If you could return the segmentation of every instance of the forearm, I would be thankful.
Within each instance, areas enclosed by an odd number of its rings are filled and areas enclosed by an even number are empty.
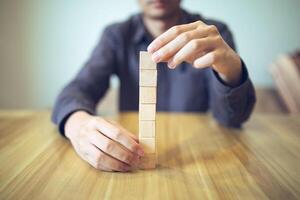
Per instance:
[[[63,90],[59,95],[56,101],[53,111],[52,116],[52,120],[59,128],[60,133],[64,136],[64,131],[65,123],[69,116],[76,111],[81,110],[85,111],[91,114],[95,114],[96,105],[105,94],[109,86],[109,80],[111,75],[116,72],[116,64],[117,60],[115,56],[116,55],[116,51],[112,44],[116,41],[112,36],[111,31],[107,28],[106,28],[98,44],[93,51],[91,56],[84,66],[77,75],[74,80],[69,83]]]

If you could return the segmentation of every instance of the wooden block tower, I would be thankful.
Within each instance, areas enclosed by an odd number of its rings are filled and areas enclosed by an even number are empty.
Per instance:
[[[156,111],[156,100],[157,76],[157,72],[156,63],[151,60],[151,54],[145,51],[141,51],[139,59],[140,59],[139,68],[140,68],[139,97],[139,143],[143,146],[145,153],[144,157],[142,157],[140,167],[142,169],[151,169],[155,168],[157,160],[156,159],[156,144],[155,137],[156,133],[155,127],[156,117],[155,119]]]

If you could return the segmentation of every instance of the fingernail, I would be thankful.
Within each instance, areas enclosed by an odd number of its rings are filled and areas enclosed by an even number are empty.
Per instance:
[[[150,53],[154,53],[155,49],[153,45],[150,44],[147,48],[147,51]]]
[[[152,60],[155,62],[159,62],[160,58],[159,54],[160,53],[156,52],[152,55]]]
[[[175,61],[172,61],[168,62],[168,67],[172,69],[174,69],[176,66],[174,62]]]

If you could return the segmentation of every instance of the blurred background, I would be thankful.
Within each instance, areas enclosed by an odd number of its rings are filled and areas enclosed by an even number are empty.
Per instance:
[[[0,0],[0,109],[38,109],[51,108],[59,92],[65,84],[72,79],[86,61],[99,38],[105,26],[111,23],[124,20],[132,14],[139,12],[139,8],[136,0],[111,1],[97,0],[84,1],[80,0],[53,0],[49,1],[41,0]],[[258,101],[255,112],[298,112],[299,100],[297,96],[297,90],[300,95],[299,71],[294,69],[298,57],[294,52],[300,48],[300,0],[254,0],[250,1],[222,0],[183,0],[182,5],[186,10],[199,13],[205,16],[223,21],[228,24],[234,34],[239,53],[246,63],[258,94]],[[116,111],[118,81],[115,77],[111,79],[113,87],[106,96],[106,100],[100,107],[100,112],[107,113]],[[293,91],[288,92],[289,84],[293,85]],[[294,82],[289,83],[284,82],[293,78]],[[282,72],[288,67],[288,72]]]

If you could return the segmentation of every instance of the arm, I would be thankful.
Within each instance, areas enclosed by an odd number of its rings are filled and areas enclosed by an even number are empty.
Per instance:
[[[70,140],[77,154],[95,168],[107,171],[127,171],[138,164],[139,159],[143,154],[143,149],[138,143],[137,139],[134,135],[117,124],[106,120],[100,117],[94,116],[97,103],[107,90],[109,86],[109,79],[111,74],[115,73],[116,60],[116,52],[113,43],[114,42],[113,33],[108,29],[106,29],[99,43],[93,52],[91,57],[83,68],[78,74],[62,91],[58,97],[55,105],[52,117],[53,122],[58,125],[60,132]]]
[[[232,78],[228,78],[217,72],[211,68],[207,70],[207,81],[209,89],[210,108],[214,118],[221,124],[225,126],[234,127],[240,127],[242,123],[246,121],[250,116],[254,106],[256,100],[255,95],[255,91],[252,83],[249,77],[247,69],[245,63],[239,58],[241,65],[241,70],[233,70],[233,73],[238,73],[238,76],[233,75]],[[221,31],[222,36],[230,48],[234,51],[236,51],[236,49],[232,35],[228,28],[224,25],[222,32]],[[240,77],[236,79],[234,77]]]
[[[247,70],[245,65],[242,61],[242,69],[240,81],[239,85],[233,87],[228,85],[220,78],[218,73],[211,69],[207,69],[207,79],[209,90],[210,107],[213,117],[221,124],[225,126],[232,127],[238,127],[249,118],[254,106],[256,100],[254,88],[249,78]]]
[[[250,80],[245,66],[236,52],[235,53],[232,37],[226,26],[224,26],[221,34],[216,26],[206,24],[201,21],[197,21],[189,24],[174,26],[158,37],[148,46],[148,51],[153,54],[152,59],[156,62],[168,62],[169,68],[173,69],[183,62],[187,62],[191,64],[196,68],[207,68],[207,79],[210,91],[210,106],[214,117],[223,125],[237,127],[248,118],[252,110],[255,100],[254,90]]]
[[[107,90],[109,86],[109,80],[111,75],[115,72],[116,60],[109,29],[106,29],[103,34],[99,42],[93,51],[91,56],[84,66],[73,80],[62,90],[57,99],[54,108],[52,115],[52,120],[58,127],[60,132],[64,135],[65,131],[65,123],[71,114],[79,110],[83,110],[91,114],[95,114],[96,106],[101,97],[103,97]]]

